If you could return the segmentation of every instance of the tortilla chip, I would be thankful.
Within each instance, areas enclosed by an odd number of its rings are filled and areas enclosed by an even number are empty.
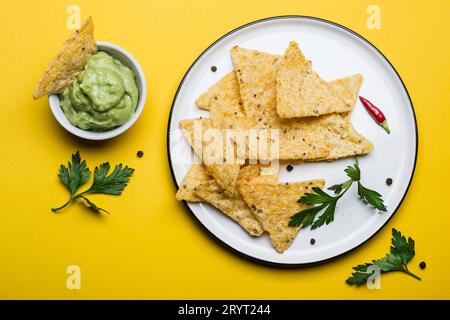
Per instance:
[[[224,191],[228,196],[232,196],[236,193],[237,183],[237,179],[240,169],[240,165],[234,163],[230,164],[224,163],[226,164],[210,164],[206,165],[207,169],[211,174],[219,185]]]
[[[238,78],[239,90],[245,112],[247,116],[257,118],[259,127],[270,127],[276,115],[275,109],[276,103],[276,93],[275,89],[276,75],[282,57],[254,50],[249,50],[236,46],[231,49],[231,56],[235,72]]]
[[[180,201],[183,200],[191,202],[199,202],[203,200],[195,194],[195,189],[198,185],[209,182],[213,179],[208,173],[202,164],[194,164],[184,178],[182,183],[179,188],[176,194],[176,199]]]
[[[240,97],[237,78],[234,72],[230,72],[216,84],[212,87],[212,91],[217,90],[212,97],[208,104],[210,112],[210,116],[213,126],[222,129],[245,129],[250,127],[255,124],[250,123],[245,114]],[[211,89],[206,92],[210,92]]]
[[[289,46],[286,50],[285,55],[278,70],[276,81],[276,108],[278,115],[282,118],[288,118],[316,116],[338,112],[347,112],[351,111],[353,107],[350,103],[346,104],[331,88],[329,84],[318,76],[312,69],[310,63],[305,59],[296,42],[290,42]]]
[[[231,81],[235,81],[235,76],[233,71],[227,74],[223,77],[217,82],[213,85],[195,101],[198,108],[208,111],[210,110],[210,104],[212,100],[217,99],[218,95],[220,95],[224,90],[226,88],[231,89],[228,85]],[[232,87],[231,90],[228,90],[232,96],[234,90]]]
[[[279,173],[279,163],[272,166],[267,165],[255,164],[249,164],[249,165],[242,167],[239,174],[238,179],[238,186],[247,183],[253,182],[260,183],[258,182],[265,183],[276,183]]]
[[[97,52],[97,46],[93,35],[94,29],[92,17],[88,17],[79,30],[75,31],[68,40],[64,42],[63,47],[53,59],[38,82],[32,98],[37,99],[43,96],[53,94],[60,93],[71,84],[78,74],[84,67],[89,56]]]
[[[261,225],[255,217],[239,193],[232,197],[227,196],[215,181],[211,180],[198,186],[196,189],[196,194],[205,201],[211,204],[240,225],[243,229],[253,236],[260,236],[263,232]]]
[[[214,129],[210,118],[198,118],[196,119],[188,119],[180,121],[179,125],[184,134],[196,153],[201,159],[209,173],[212,175],[219,185],[225,192],[229,196],[233,196],[236,191],[236,187],[237,179],[241,165],[238,163],[233,154],[233,159],[228,160],[226,157],[226,141],[222,140],[224,149],[220,159],[217,159],[217,155],[208,153],[210,142],[203,134],[209,129]],[[195,133],[199,135],[199,139],[194,139],[195,121],[202,127],[202,132]],[[220,137],[225,137],[222,132]]]
[[[330,147],[330,152],[327,157],[320,160],[325,160],[329,161],[350,156],[354,156],[369,153],[374,149],[373,145],[370,141],[355,130],[349,119],[351,115],[347,114],[332,114],[324,117],[319,120],[321,127],[326,128],[328,134],[326,138]]]
[[[366,138],[356,131],[350,121],[348,121],[345,117],[331,116],[320,120],[321,122],[321,126],[330,132],[327,136],[328,143],[332,146],[329,153],[326,157],[309,160],[307,161],[330,161],[351,156],[366,154],[370,152],[374,149],[373,144]],[[285,163],[300,164],[306,161],[297,158],[295,159],[286,159],[281,162]]]
[[[232,60],[240,88],[240,94],[246,114],[258,118],[258,128],[279,129],[279,160],[303,160],[312,161],[337,159],[351,155],[364,154],[370,152],[373,148],[372,143],[354,130],[350,122],[348,113],[327,115],[297,119],[281,119],[276,112],[276,75],[280,57],[266,53],[235,47],[231,50]],[[338,82],[332,84],[332,87],[341,92],[345,92],[347,100],[352,99],[357,93],[358,86],[354,84],[355,76],[342,79]],[[345,85],[349,85],[348,89],[342,89]]]
[[[318,187],[322,188],[325,183],[323,179],[314,180],[301,182],[280,184],[272,183],[244,183],[239,185],[243,198],[261,224],[264,230],[269,233],[271,242],[274,248],[280,253],[284,252],[291,244],[299,232],[300,227],[290,227],[288,224],[292,215],[308,207],[296,201],[313,187]]]
[[[248,164],[242,167],[239,174],[238,179],[238,184],[248,183],[253,182],[272,183],[276,183],[279,175],[279,164],[273,165],[262,165],[264,164]]]
[[[354,74],[356,75],[349,76],[344,78],[333,80],[328,83],[334,93],[338,96],[344,101],[346,105],[350,106],[348,112],[352,112],[357,100],[359,91],[363,81],[363,76],[360,74]]]

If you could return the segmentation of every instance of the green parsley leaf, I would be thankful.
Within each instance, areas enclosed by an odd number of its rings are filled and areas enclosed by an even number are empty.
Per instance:
[[[360,170],[359,166],[358,159],[356,159],[356,164],[355,162],[354,166],[349,166],[344,170],[349,178],[356,182],[360,180],[361,171]]]
[[[401,258],[403,264],[407,264],[414,257],[415,253],[414,247],[415,243],[412,238],[408,237],[408,240],[398,231],[396,229],[392,229],[392,238],[390,252],[395,255]]]
[[[90,188],[83,192],[75,194],[79,187],[88,181],[90,177],[90,170],[87,168],[85,160],[81,161],[78,150],[76,153],[72,155],[72,162],[68,162],[68,168],[61,164],[58,176],[63,183],[69,190],[71,195],[68,201],[60,207],[50,209],[54,212],[57,212],[79,198],[83,199],[89,207],[89,208],[98,213],[103,212],[109,213],[104,209],[100,208],[87,198],[86,195],[91,194],[101,194],[120,195],[126,187],[128,182],[134,171],[134,169],[127,166],[123,167],[122,164],[116,165],[113,171],[108,175],[110,168],[109,162],[106,162],[95,168],[94,173],[94,180]]]
[[[107,162],[102,164],[94,169],[94,180],[92,186],[85,192],[91,194],[103,194],[120,195],[126,186],[128,182],[134,171],[134,169],[127,167],[129,166],[122,167],[122,164],[116,165],[114,171],[109,175],[107,175],[110,168],[109,162]]]
[[[328,202],[332,200],[333,198],[322,190],[321,188],[317,187],[313,187],[312,189],[314,193],[307,193],[300,198],[297,202],[309,205],[319,204]]]
[[[412,260],[415,254],[414,247],[414,240],[409,237],[408,240],[398,231],[393,228],[392,231],[392,237],[390,251],[385,257],[372,261],[372,264],[368,263],[354,267],[353,268],[356,272],[352,273],[352,276],[347,279],[345,283],[352,285],[356,285],[358,286],[365,283],[371,274],[366,269],[371,265],[377,265],[382,273],[394,271],[400,271],[413,277],[418,280],[422,279],[409,271],[407,267],[407,263]]]
[[[79,151],[72,155],[72,162],[68,161],[68,168],[63,165],[60,166],[60,170],[58,176],[63,183],[69,190],[72,196],[78,189],[78,188],[88,181],[90,177],[90,170],[87,168],[85,160],[81,161]]]
[[[322,205],[308,208],[297,213],[290,217],[290,220],[288,225],[291,227],[296,227],[301,226],[304,228],[309,226],[313,224],[314,221],[317,214],[322,210],[327,207],[327,203]]]
[[[336,195],[343,191],[343,190],[347,189],[352,185],[353,181],[354,180],[349,180],[341,184],[336,184],[328,188],[327,189],[334,192],[335,194]]]
[[[368,278],[375,272],[370,272],[367,270],[369,266],[373,265],[369,263],[364,264],[356,266],[351,268],[357,272],[352,273],[352,276],[347,279],[346,283],[350,285],[354,285],[359,286],[366,283],[367,283]]]
[[[358,194],[361,199],[375,208],[386,213],[387,209],[382,198],[381,194],[373,190],[369,189],[365,187],[358,181]]]
[[[380,267],[381,271],[385,272],[397,270],[401,270],[402,268],[401,258],[398,256],[390,254],[387,254],[384,258],[378,259],[373,261],[373,263],[379,267]]]
[[[85,200],[85,201],[89,207],[90,208],[97,213],[105,212],[109,214],[109,212],[107,210],[100,208],[94,204],[94,203],[84,196],[81,196],[82,199]]]
[[[318,204],[318,206],[314,206],[303,210],[293,215],[290,219],[289,226],[294,227],[302,226],[303,228],[307,227],[311,225],[311,229],[316,229],[324,224],[328,224],[334,220],[334,214],[336,207],[336,203],[340,196],[335,197],[331,196],[318,187],[313,187],[312,189],[315,193],[307,193],[298,200],[298,202],[303,204],[310,205],[314,205]],[[326,211],[321,215],[320,215],[316,221],[315,219],[318,213],[324,209]]]
[[[319,216],[317,220],[312,224],[311,229],[315,229],[325,224],[328,224],[334,220],[334,211],[335,213],[337,199],[335,197],[329,204],[324,213],[320,216]]]

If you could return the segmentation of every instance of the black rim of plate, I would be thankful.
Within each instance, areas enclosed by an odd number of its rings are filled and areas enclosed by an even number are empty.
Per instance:
[[[391,215],[381,227],[368,238],[364,241],[350,249],[335,256],[317,261],[308,263],[282,263],[269,261],[257,258],[244,253],[232,247],[224,241],[220,239],[199,220],[184,200],[183,202],[189,213],[194,217],[196,222],[214,239],[224,247],[241,257],[268,266],[290,268],[295,268],[321,264],[338,258],[351,252],[366,243],[376,235],[386,225],[399,209],[407,194],[411,184],[415,171],[418,154],[418,128],[416,116],[412,101],[408,91],[400,75],[392,64],[382,52],[378,48],[365,38],[356,32],[338,23],[325,19],[311,16],[295,15],[284,15],[265,18],[250,22],[234,29],[220,37],[204,50],[191,65],[183,77],[177,89],[172,103],[168,121],[166,142],[169,165],[173,181],[177,189],[179,188],[174,173],[170,151],[170,131],[173,109],[179,93],[184,83],[187,76],[200,58],[219,42],[233,34],[252,25],[274,20],[293,19],[312,20],[332,25],[346,31],[362,40],[373,48],[389,65],[394,71],[401,83],[410,103],[414,119],[416,147],[413,167],[407,187],[399,203]]]

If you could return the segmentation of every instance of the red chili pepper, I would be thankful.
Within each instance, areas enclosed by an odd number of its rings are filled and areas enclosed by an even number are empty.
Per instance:
[[[368,100],[364,98],[361,96],[359,96],[360,100],[365,108],[376,122],[382,127],[383,127],[385,131],[389,134],[390,134],[390,130],[388,126],[387,121],[382,111]]]

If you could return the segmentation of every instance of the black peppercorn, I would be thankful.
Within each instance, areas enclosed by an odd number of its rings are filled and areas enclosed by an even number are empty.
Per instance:
[[[392,178],[387,178],[386,180],[386,184],[389,185],[391,185],[393,182]]]
[[[211,66],[211,70],[212,72],[216,72],[217,71],[217,67],[215,66]]]
[[[142,156],[143,158],[144,152],[140,150],[139,150],[137,153],[137,157],[141,158]]]
[[[313,245],[315,244],[316,240],[313,238],[310,239],[310,244]]]
[[[426,268],[426,264],[423,260],[422,262],[420,262],[419,266],[421,269],[425,269]]]
[[[288,172],[292,171],[293,170],[293,166],[289,164],[288,166],[287,164],[287,168],[286,168]]]

